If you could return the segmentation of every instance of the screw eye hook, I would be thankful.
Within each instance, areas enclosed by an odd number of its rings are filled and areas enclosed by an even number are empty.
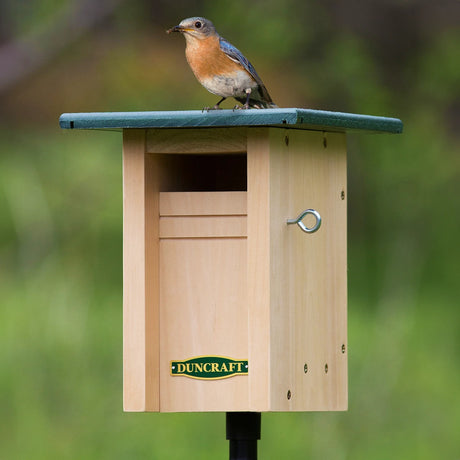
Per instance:
[[[300,214],[297,218],[293,219],[289,219],[285,222],[289,225],[293,224],[297,224],[300,228],[300,229],[306,233],[314,233],[320,228],[322,220],[320,214],[316,210],[312,209],[307,209]],[[302,220],[309,214],[313,215],[316,219],[316,224],[312,227],[306,227]]]

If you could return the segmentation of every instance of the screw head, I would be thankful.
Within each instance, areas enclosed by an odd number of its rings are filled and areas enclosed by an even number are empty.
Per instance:
[[[308,371],[308,366],[306,362],[304,365],[304,373],[307,373]]]
[[[345,198],[345,194],[344,190],[342,190],[340,195],[342,200],[346,199]]]
[[[290,400],[292,396],[291,390],[288,390],[287,395],[287,399]]]
[[[325,372],[327,375],[328,371],[328,365],[326,362],[324,369],[325,369]]]
[[[346,348],[345,344],[342,344],[341,350],[343,354],[345,353],[346,349]]]

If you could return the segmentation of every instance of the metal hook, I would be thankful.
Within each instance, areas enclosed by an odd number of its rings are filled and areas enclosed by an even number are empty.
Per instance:
[[[320,228],[322,220],[320,214],[316,210],[312,209],[307,209],[300,214],[297,218],[293,219],[289,219],[285,222],[289,225],[292,224],[297,224],[300,228],[300,229],[306,233],[314,233]],[[309,228],[305,226],[302,221],[304,217],[309,214],[312,214],[316,218],[316,222],[314,226]]]

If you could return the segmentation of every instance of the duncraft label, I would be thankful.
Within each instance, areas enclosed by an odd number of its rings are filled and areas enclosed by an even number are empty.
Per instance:
[[[248,375],[248,360],[238,360],[226,357],[218,356],[200,356],[181,361],[171,361],[170,370],[172,376],[183,376],[196,379],[212,380],[228,378],[237,375]]]

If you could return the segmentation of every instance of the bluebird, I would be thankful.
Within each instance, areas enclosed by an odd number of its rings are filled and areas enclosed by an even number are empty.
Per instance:
[[[232,97],[243,104],[243,108],[273,108],[278,106],[273,102],[263,82],[250,62],[239,50],[219,35],[211,21],[201,17],[193,17],[182,20],[180,24],[168,30],[167,33],[179,32],[184,35],[186,42],[186,58],[194,74],[200,83],[210,92],[222,98],[213,108],[218,110],[220,105],[227,97]]]

